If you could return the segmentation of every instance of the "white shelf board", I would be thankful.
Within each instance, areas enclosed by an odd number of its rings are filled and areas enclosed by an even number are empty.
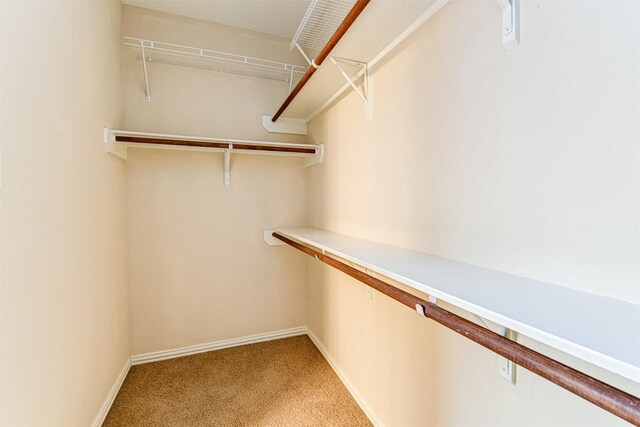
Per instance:
[[[324,154],[323,145],[301,144],[268,141],[248,140],[182,135],[153,133],[122,130],[114,130],[103,128],[106,151],[127,161],[127,148],[153,149],[183,151],[196,151],[225,153],[226,148],[159,144],[147,142],[135,142],[115,141],[118,136],[180,140],[187,140],[216,143],[231,144],[231,150],[234,154],[246,154],[268,156],[280,156],[305,157],[305,168],[321,162]],[[298,148],[315,150],[315,153],[306,153],[279,151],[266,151],[237,148],[242,145],[254,145],[264,147]],[[235,149],[232,145],[236,143]]]
[[[312,228],[281,228],[276,231],[302,244],[309,245],[359,265],[377,273],[421,291],[595,365],[640,383],[640,305],[575,290],[405,249]]]
[[[376,0],[369,3],[330,54],[332,56],[367,62],[371,61],[385,51],[394,40],[409,28],[413,26],[423,16],[429,16],[429,10],[439,8],[444,0]],[[321,106],[345,84],[345,80],[327,58],[285,111],[283,116],[294,118],[307,118]],[[319,52],[315,51],[311,53],[315,56]]]

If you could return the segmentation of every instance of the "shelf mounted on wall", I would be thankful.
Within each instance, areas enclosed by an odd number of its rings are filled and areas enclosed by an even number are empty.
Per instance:
[[[310,5],[290,45],[292,50],[296,46],[309,64],[309,67],[272,118],[273,123],[277,121],[282,114],[320,66],[347,31],[366,7],[370,0],[312,0]],[[306,47],[311,54],[321,49],[314,59],[310,59],[310,55],[304,51]]]
[[[393,52],[412,34],[447,4],[449,0],[433,0],[413,2],[405,2],[412,4],[402,8],[395,7],[392,2],[363,2],[350,0],[341,4],[354,4],[353,8],[345,18],[325,47],[319,54],[315,55],[322,43],[314,43],[313,30],[304,38],[301,30],[291,43],[291,49],[297,49],[311,64],[305,74],[273,117],[272,121],[280,121],[283,114],[291,118],[303,119],[308,123],[336,102],[347,91],[353,90],[353,85],[348,81],[340,85],[340,76],[332,70],[323,70],[316,72],[316,67],[330,56],[347,58],[366,64],[372,75],[378,65]],[[520,0],[496,0],[491,2],[499,6],[495,30],[498,36],[498,30],[505,50],[510,51],[519,45],[520,31]],[[314,29],[324,37],[317,37],[317,41],[326,40],[327,31],[318,31],[324,28],[311,18],[302,21],[301,28]],[[357,82],[363,96],[365,84],[363,77],[366,70],[362,69],[354,75],[348,71],[352,83]],[[325,14],[323,16],[328,28],[336,25],[338,15]],[[322,3],[337,3],[326,0],[315,5],[322,11]],[[487,4],[491,9],[497,6]],[[371,100],[366,101],[371,107]]]
[[[305,157],[304,167],[309,167],[322,161],[324,152],[323,145],[298,144],[288,143],[220,138],[164,134],[137,132],[121,130],[113,130],[104,128],[104,140],[106,151],[122,159],[127,160],[127,148],[178,150],[216,152],[223,153],[223,182],[226,187],[230,184],[231,153]]]
[[[317,68],[321,63],[309,58],[318,52],[329,43],[334,35],[356,4],[355,0],[312,0],[290,44],[290,50],[296,47],[311,68]],[[371,120],[370,78],[369,65],[364,61],[355,60],[330,56],[330,60],[347,82],[363,100],[365,105],[365,116],[367,120]],[[347,63],[359,68],[358,72],[355,77],[349,75],[339,62]],[[363,76],[363,89],[358,88],[356,83],[360,76]]]
[[[265,230],[264,241],[271,246],[277,246],[277,240],[293,247],[371,287],[426,317],[493,351],[503,357],[635,425],[640,426],[640,398],[586,374],[517,342],[514,333],[520,334],[636,382],[640,381],[640,330],[626,327],[640,318],[640,305],[613,299],[516,276],[410,250],[307,227]],[[440,306],[439,300],[502,326],[500,333],[472,322]],[[430,296],[427,300],[400,288],[396,282]]]
[[[125,45],[130,46],[140,61],[144,58],[142,64],[145,86],[145,99],[150,102],[151,96],[147,64],[152,62],[204,69],[224,73],[236,74],[288,83],[290,93],[294,85],[303,75],[305,68],[297,65],[206,49],[131,37],[125,37]]]

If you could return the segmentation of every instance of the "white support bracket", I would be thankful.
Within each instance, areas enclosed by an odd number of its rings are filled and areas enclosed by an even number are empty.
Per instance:
[[[502,10],[503,20],[502,28],[503,44],[506,51],[511,50],[519,45],[520,33],[519,10],[519,0],[497,0],[498,3]]]
[[[111,154],[124,160],[127,160],[127,147],[123,145],[116,144],[115,137],[114,133],[108,128],[103,128],[103,140],[105,144],[106,151]]]
[[[146,63],[147,61],[145,53],[144,45],[144,41],[141,41],[140,47],[141,51],[141,60],[143,68],[144,79],[145,85],[145,100],[147,101],[151,101],[151,98],[148,78],[147,65]]]
[[[224,149],[223,158],[223,180],[224,186],[229,186],[230,184],[230,160],[231,152],[233,148],[233,144],[229,143],[229,148]]]
[[[499,356],[499,375],[504,379],[514,385],[516,384],[516,364],[510,360],[502,356]],[[505,327],[501,327],[501,335],[515,342],[517,338],[517,333],[514,331]]]
[[[316,146],[316,150],[314,154],[304,158],[304,166],[305,168],[321,163],[323,159],[324,153],[324,146],[323,144],[319,144]]]
[[[272,246],[276,246],[287,245],[284,242],[274,237],[273,238],[273,233],[277,230],[273,229],[266,229],[264,230],[263,231],[263,239],[267,245]]]
[[[420,304],[416,304],[415,307],[418,314],[424,317],[427,317],[425,312],[425,308],[424,306]],[[429,295],[428,300],[428,302],[432,304],[437,305],[437,299],[434,295]]]
[[[286,117],[281,117],[275,122],[272,121],[272,116],[262,115],[261,121],[264,129],[271,133],[279,133],[292,134],[307,135],[307,124],[306,120]]]
[[[336,67],[347,82],[364,101],[365,117],[367,121],[372,121],[371,96],[370,72],[368,64],[365,62],[335,57],[330,57],[330,60]],[[346,62],[361,67],[363,72],[363,91],[356,85],[354,80],[349,76],[338,62]]]
[[[301,46],[297,43],[295,43],[296,48],[297,48],[304,58],[307,63],[311,66],[313,66],[314,63],[308,56],[304,51]],[[317,68],[316,66],[315,68]]]

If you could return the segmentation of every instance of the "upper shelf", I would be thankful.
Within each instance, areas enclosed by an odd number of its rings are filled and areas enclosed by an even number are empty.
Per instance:
[[[355,0],[312,0],[291,42],[290,47],[291,51],[297,45],[315,55],[325,46],[334,33],[337,28],[342,22],[355,3]]]
[[[371,1],[358,17],[344,36],[329,54],[334,57],[355,60],[372,66],[382,58],[445,4],[447,0],[399,0],[397,1]],[[310,120],[323,109],[344,90],[349,87],[341,74],[329,61],[325,61],[317,70],[313,76],[287,108],[283,115],[285,117]],[[292,42],[292,48],[297,41],[311,55],[315,54],[314,50],[321,49],[323,45],[315,41],[324,41],[328,37],[323,27],[335,24],[332,15],[324,13],[321,21],[315,21],[310,18],[308,22],[303,21]],[[355,2],[346,0],[339,7],[335,7],[339,0],[318,0],[319,3],[330,3],[341,14]],[[347,69],[351,74],[357,74],[357,69]]]
[[[141,52],[143,48],[147,62],[153,62],[208,69],[215,71],[237,74],[285,82],[293,84],[299,79],[306,69],[301,66],[217,51],[199,48],[130,37],[125,37],[125,46],[131,46],[138,58],[142,58]]]
[[[510,329],[605,369],[640,383],[640,305],[591,294],[552,284],[537,281],[396,247],[311,228],[281,228],[276,231],[289,238],[349,261],[435,297]]]

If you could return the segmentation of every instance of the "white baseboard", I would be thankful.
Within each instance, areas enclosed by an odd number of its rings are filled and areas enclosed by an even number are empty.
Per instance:
[[[147,353],[131,356],[131,365],[137,365],[191,355],[215,350],[279,339],[296,336],[304,335],[308,332],[305,325],[300,327],[292,328],[273,332],[220,341],[161,351]]]
[[[312,331],[305,326],[228,340],[219,341],[186,347],[131,356],[126,362],[113,385],[91,426],[100,427],[104,421],[128,373],[131,366],[196,354],[209,351],[291,337],[295,336],[308,335],[312,341],[321,353],[374,426],[379,427],[385,427],[369,404],[358,391]]]
[[[93,427],[100,427],[104,421],[130,369],[131,365],[130,359],[128,357],[122,369],[107,396],[96,417],[91,425]]]
[[[346,375],[331,356],[315,334],[307,328],[306,333],[316,346],[330,365],[357,403],[374,426],[379,427],[384,427],[384,425],[372,409],[371,406],[364,398],[350,381]]]

